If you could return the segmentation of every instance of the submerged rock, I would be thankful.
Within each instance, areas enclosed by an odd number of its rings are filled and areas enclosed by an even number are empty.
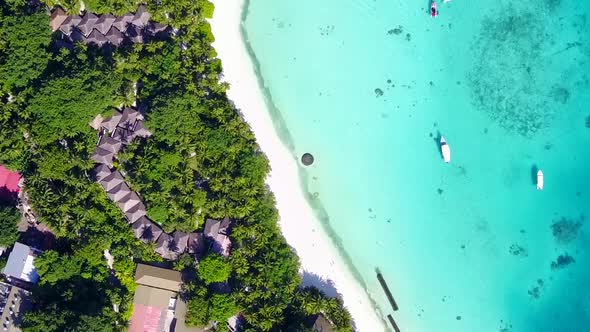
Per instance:
[[[552,262],[551,265],[551,269],[553,270],[562,269],[575,262],[575,259],[571,256],[569,254],[565,253],[565,254],[558,256],[557,260]]]
[[[527,257],[528,255],[528,251],[523,247],[517,244],[512,244],[509,249],[510,254],[515,255],[513,256]]]
[[[396,27],[396,28],[388,30],[388,34],[390,35],[394,34],[397,35],[401,35],[399,34],[403,33],[403,27],[400,25]]]
[[[537,286],[534,287],[528,290],[528,294],[532,297],[530,298],[539,299],[540,297],[540,288]]]
[[[562,217],[560,220],[556,221],[551,225],[552,233],[554,237],[559,243],[566,244],[574,240],[578,235],[579,231],[582,226],[582,222],[569,219]]]

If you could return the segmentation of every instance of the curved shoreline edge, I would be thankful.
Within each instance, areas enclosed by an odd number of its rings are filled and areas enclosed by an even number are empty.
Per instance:
[[[240,111],[255,134],[256,140],[269,160],[271,167],[267,182],[275,196],[281,230],[289,245],[295,249],[301,264],[301,272],[313,274],[334,285],[352,315],[356,329],[360,331],[372,331],[389,330],[383,317],[360,274],[353,266],[340,240],[328,223],[328,215],[317,200],[308,192],[305,180],[307,175],[300,170],[297,158],[293,153],[294,145],[284,122],[278,111],[272,102],[272,98],[259,73],[259,65],[248,42],[243,23],[248,14],[249,0],[212,0],[215,6],[214,17],[209,20],[215,40],[213,46],[222,62],[224,81],[231,85],[227,93],[228,97]]]

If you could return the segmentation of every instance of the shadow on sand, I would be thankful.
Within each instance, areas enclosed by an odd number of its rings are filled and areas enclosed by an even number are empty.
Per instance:
[[[324,279],[318,275],[303,270],[302,278],[302,282],[303,286],[314,286],[323,292],[326,296],[334,298],[341,298],[341,294],[337,290],[334,285],[333,281],[329,279]]]

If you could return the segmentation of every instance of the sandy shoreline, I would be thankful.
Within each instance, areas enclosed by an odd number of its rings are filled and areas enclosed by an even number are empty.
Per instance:
[[[288,243],[296,250],[301,262],[302,272],[316,275],[333,285],[342,296],[345,305],[351,312],[358,330],[372,332],[385,330],[383,323],[372,307],[370,299],[343,262],[330,238],[325,234],[313,211],[306,200],[299,181],[297,162],[290,151],[284,146],[275,130],[271,117],[266,108],[265,99],[259,87],[254,68],[241,37],[241,10],[244,0],[213,0],[215,7],[214,18],[210,21],[216,41],[213,45],[222,61],[224,70],[224,81],[232,85],[227,94],[241,111],[254,132],[258,143],[269,159],[272,169],[267,182],[275,195],[280,216],[280,227]],[[304,278],[307,282],[316,278]],[[330,290],[326,288],[326,293],[331,294]],[[317,280],[313,284],[319,286]]]

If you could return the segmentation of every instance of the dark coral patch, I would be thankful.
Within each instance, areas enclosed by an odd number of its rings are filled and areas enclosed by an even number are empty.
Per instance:
[[[558,256],[557,260],[552,262],[551,265],[551,269],[554,270],[562,269],[575,262],[575,259],[571,256],[569,254],[565,253],[566,254],[560,255]]]
[[[555,222],[551,225],[552,233],[557,242],[562,244],[566,244],[571,242],[576,239],[582,226],[583,225],[581,221],[576,221],[563,217]]]

